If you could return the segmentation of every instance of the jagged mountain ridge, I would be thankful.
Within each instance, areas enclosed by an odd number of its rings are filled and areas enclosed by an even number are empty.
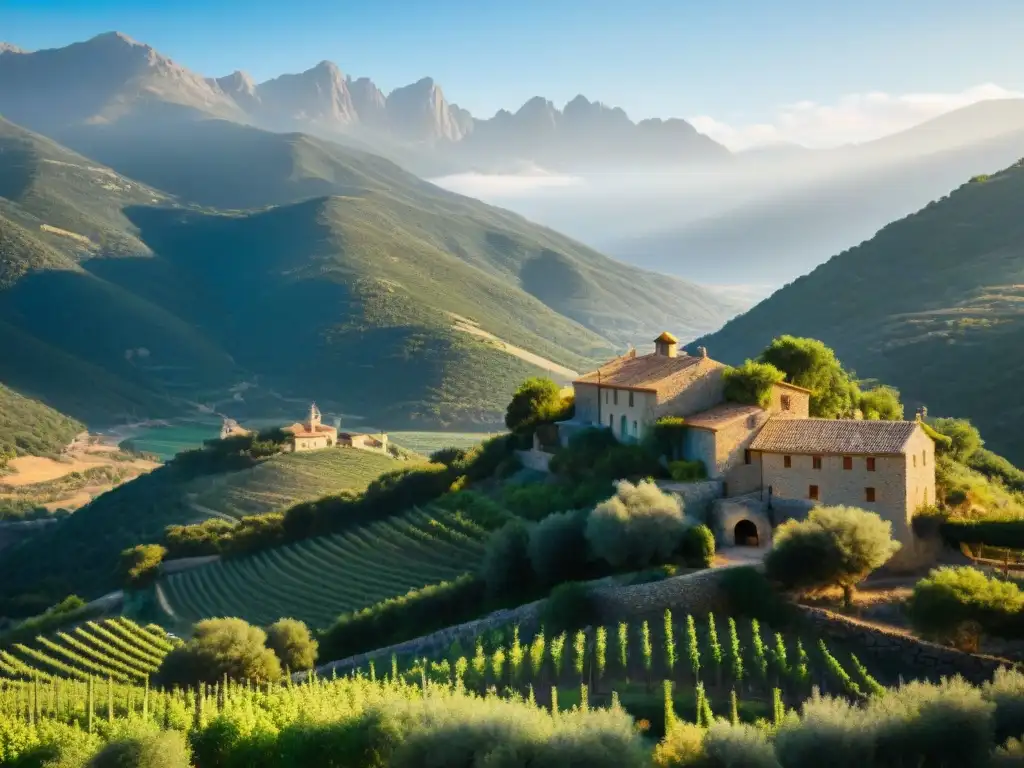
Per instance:
[[[727,161],[730,152],[681,119],[632,121],[624,111],[578,95],[560,110],[541,96],[528,101],[514,113],[504,110],[484,120],[448,101],[440,85],[428,77],[385,94],[369,78],[345,75],[336,64],[325,60],[305,72],[286,74],[258,84],[243,71],[217,78],[199,76],[150,47],[119,33],[107,33],[62,48],[28,53],[6,43],[0,50],[0,113],[32,130],[64,139],[76,125],[114,122],[130,118],[149,122],[171,116],[214,116],[276,130],[309,132],[333,140],[348,136],[394,159],[438,165],[448,170],[521,161],[540,162],[554,169],[648,163],[662,166]],[[404,155],[412,146],[420,156]]]

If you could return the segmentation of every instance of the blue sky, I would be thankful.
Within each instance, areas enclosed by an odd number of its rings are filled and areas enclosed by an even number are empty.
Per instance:
[[[210,76],[244,68],[259,81],[283,72],[303,70],[326,58],[337,62],[345,73],[373,78],[384,91],[430,74],[442,85],[447,97],[483,117],[502,107],[515,109],[533,95],[544,95],[560,105],[578,93],[626,108],[632,117],[709,115],[733,124],[771,120],[780,106],[804,100],[829,105],[847,94],[881,91],[891,94],[957,92],[986,82],[1024,91],[1024,2],[1020,0],[863,0],[847,3],[807,0],[524,0],[512,3],[499,0],[288,0],[282,3],[259,0],[0,0],[0,38],[28,49],[55,47],[115,29],[149,44],[188,67]]]

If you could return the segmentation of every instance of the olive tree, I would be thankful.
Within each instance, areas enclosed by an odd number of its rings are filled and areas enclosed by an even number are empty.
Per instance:
[[[318,653],[318,642],[312,636],[306,624],[293,618],[282,618],[267,628],[267,645],[275,654],[283,666],[292,671],[310,670],[316,662]]]
[[[768,577],[789,589],[813,589],[838,585],[843,591],[845,605],[851,604],[855,586],[894,555],[901,545],[892,538],[892,525],[873,512],[853,507],[840,506],[822,507],[811,509],[807,519],[802,521],[790,520],[779,527],[774,536],[774,546],[764,559]]]
[[[157,681],[164,686],[178,685],[187,686],[201,682],[214,683],[226,676],[233,680],[244,681],[248,680],[277,681],[282,677],[281,665],[273,650],[266,646],[267,636],[265,631],[238,618],[218,618],[200,621],[195,626],[193,637],[185,644],[171,651],[164,659],[156,675]]]
[[[664,492],[653,483],[644,481],[634,485],[627,480],[616,483],[616,494],[596,507],[587,519],[586,538],[594,555],[616,568],[642,568],[654,563],[667,561],[676,550],[687,528],[682,501],[678,496]]]

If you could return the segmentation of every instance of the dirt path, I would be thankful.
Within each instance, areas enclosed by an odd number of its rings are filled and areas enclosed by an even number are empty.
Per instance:
[[[486,340],[502,351],[539,367],[565,379],[572,380],[578,378],[579,374],[575,371],[536,354],[510,344],[488,332],[484,330],[474,323],[464,318],[454,316],[456,321],[453,326],[454,329]]]
[[[155,585],[155,594],[159,607],[174,621],[178,621],[179,619],[166,597],[163,591],[162,586],[158,580]]]
[[[160,466],[158,463],[137,459],[133,461],[118,462],[112,458],[109,450],[89,450],[73,454],[66,461],[57,461],[49,458],[33,456],[18,457],[9,461],[8,466],[14,470],[13,474],[0,476],[0,487],[6,485],[12,487],[37,484],[59,479],[73,472],[78,472],[102,466],[113,466],[137,469],[141,472],[147,472]]]

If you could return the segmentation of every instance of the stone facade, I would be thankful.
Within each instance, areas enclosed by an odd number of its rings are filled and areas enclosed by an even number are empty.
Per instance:
[[[663,490],[675,494],[681,498],[686,516],[707,523],[710,518],[713,503],[722,496],[722,481],[713,479],[705,481],[684,483],[669,481],[657,481],[657,485]]]
[[[769,409],[775,415],[784,417],[809,418],[809,403],[810,393],[805,389],[782,382],[773,386],[771,401]]]

